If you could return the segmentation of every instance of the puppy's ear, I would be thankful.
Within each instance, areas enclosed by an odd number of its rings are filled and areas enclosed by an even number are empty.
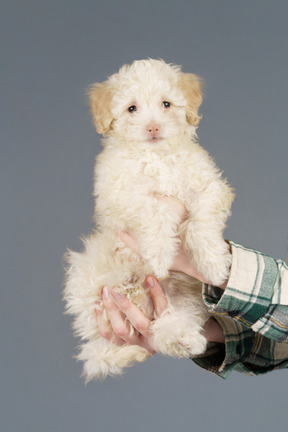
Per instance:
[[[87,92],[90,102],[90,106],[94,124],[98,133],[103,135],[111,129],[112,124],[113,120],[113,116],[111,112],[112,90],[110,85],[107,81],[102,83],[96,83],[90,86]]]
[[[179,81],[180,88],[187,102],[186,111],[187,121],[192,125],[197,126],[199,123],[202,117],[198,112],[200,106],[203,100],[202,91],[203,84],[201,78],[193,74],[181,73]]]

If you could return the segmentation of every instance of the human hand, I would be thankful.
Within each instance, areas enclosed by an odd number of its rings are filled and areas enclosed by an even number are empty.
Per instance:
[[[126,296],[121,295],[113,288],[104,287],[103,292],[103,304],[108,316],[112,329],[108,328],[107,324],[103,318],[103,311],[95,309],[96,317],[100,335],[106,339],[110,340],[119,345],[129,344],[132,345],[138,345],[145,348],[150,354],[154,354],[155,352],[150,331],[151,322],[134,303],[130,302]],[[153,304],[156,316],[160,317],[162,313],[166,310],[168,305],[167,300],[161,287],[157,280],[153,276],[148,276],[145,282],[150,294]]]
[[[152,321],[148,319],[134,303],[130,302],[126,296],[121,296],[114,289],[110,290],[106,286],[103,290],[103,303],[107,313],[111,325],[108,329],[106,322],[103,318],[103,311],[96,308],[95,310],[97,322],[100,334],[105,339],[110,340],[119,345],[137,345],[145,348],[151,355],[156,352],[153,343],[150,331]],[[158,281],[153,276],[147,276],[146,282],[154,307],[156,317],[160,317],[163,312],[167,309],[168,303],[164,293]],[[219,342],[223,343],[225,339],[222,329],[215,319],[211,318],[205,324],[203,330],[204,335],[208,341]]]

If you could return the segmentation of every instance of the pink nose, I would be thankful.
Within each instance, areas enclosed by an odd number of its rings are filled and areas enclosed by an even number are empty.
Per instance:
[[[149,134],[149,135],[156,136],[157,136],[159,132],[159,128],[160,129],[158,125],[154,124],[151,124],[147,126],[147,130]]]

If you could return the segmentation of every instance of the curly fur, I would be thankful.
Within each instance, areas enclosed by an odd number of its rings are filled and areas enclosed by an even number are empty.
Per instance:
[[[94,310],[96,300],[101,302],[103,286],[116,286],[141,308],[148,317],[153,318],[153,310],[144,286],[144,279],[147,274],[153,274],[160,279],[169,303],[167,311],[160,317],[155,319],[151,327],[156,351],[178,357],[198,356],[206,350],[206,342],[201,329],[209,316],[202,300],[200,283],[182,274],[168,272],[181,239],[193,263],[206,278],[216,285],[220,285],[227,277],[231,262],[228,246],[222,236],[234,196],[233,192],[210,156],[197,142],[196,129],[201,118],[198,111],[202,101],[202,81],[197,75],[183,73],[180,67],[166,64],[163,60],[148,60],[135,61],[132,65],[125,65],[105,82],[92,85],[88,92],[93,120],[97,131],[104,135],[103,150],[97,158],[95,169],[95,215],[96,229],[84,242],[84,250],[80,253],[69,251],[66,257],[68,262],[66,286],[64,292],[68,312],[74,315],[74,330],[83,341],[78,358],[84,362],[84,372],[87,381],[121,373],[123,368],[147,358],[149,354],[145,349],[137,346],[118,346],[100,336],[97,326]],[[179,219],[168,204],[157,199],[158,195],[173,197],[185,205],[188,212],[188,219],[179,227]],[[131,229],[137,240],[141,257],[126,247],[119,239],[118,232],[124,229]]]

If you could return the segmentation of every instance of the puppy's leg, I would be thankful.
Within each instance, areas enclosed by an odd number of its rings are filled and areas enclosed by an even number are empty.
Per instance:
[[[117,287],[138,303],[144,302],[143,310],[148,307],[144,290],[141,285],[141,258],[123,245],[116,234],[110,233],[97,233],[85,241],[85,250],[81,253],[70,252],[67,256],[68,264],[66,286],[64,292],[67,312],[75,316],[73,326],[76,334],[84,341],[78,358],[84,362],[84,373],[87,379],[98,378],[103,378],[107,375],[114,375],[121,372],[123,368],[131,365],[136,361],[144,361],[150,354],[144,349],[139,347],[117,346],[113,342],[109,342],[100,336],[96,320],[95,307],[96,300],[102,302],[102,290],[104,286]],[[133,276],[140,268],[140,275],[135,282]],[[143,273],[143,281],[146,274]],[[130,285],[126,285],[127,280]]]
[[[228,277],[231,264],[231,257],[228,244],[223,240],[223,232],[225,228],[227,218],[230,214],[230,208],[233,196],[229,189],[222,185],[217,186],[217,184],[213,186],[215,190],[204,193],[198,198],[197,208],[190,210],[190,216],[184,223],[181,228],[181,237],[194,265],[209,281],[215,285],[221,285]]]
[[[179,245],[178,231],[180,218],[169,204],[161,202],[155,198],[150,200],[149,206],[143,218],[143,211],[136,216],[139,223],[134,230],[141,255],[151,268],[155,276],[160,279],[167,277],[175,255],[177,252]]]
[[[217,286],[220,286],[227,280],[232,260],[229,249],[229,246],[222,237],[222,231],[218,232],[215,230],[207,228],[210,221],[206,220],[196,221],[194,220],[189,223],[186,223],[185,241],[185,245],[193,263],[200,273],[211,283]]]
[[[194,320],[194,317],[191,313],[189,317],[183,315],[183,310],[178,311],[170,307],[161,317],[153,322],[152,330],[153,334],[153,345],[156,351],[166,355],[179,358],[186,357],[186,358],[204,353],[206,349],[207,343],[206,339],[202,333],[202,328],[199,324],[198,319]]]
[[[131,345],[118,346],[104,339],[95,339],[86,343],[81,346],[81,350],[77,358],[84,362],[83,373],[87,383],[93,379],[97,379],[104,380],[108,375],[113,376],[123,373],[123,369],[131,366],[136,362],[143,362],[151,355],[147,350],[139,346]]]
[[[203,326],[209,316],[206,308],[203,302],[201,292],[202,284],[184,274],[171,271],[170,278],[165,280],[161,284],[168,300],[169,305],[166,311],[152,323],[151,329],[153,336],[153,341],[155,349],[163,354],[175,357],[190,357],[204,353],[206,349],[207,343],[202,331]]]

